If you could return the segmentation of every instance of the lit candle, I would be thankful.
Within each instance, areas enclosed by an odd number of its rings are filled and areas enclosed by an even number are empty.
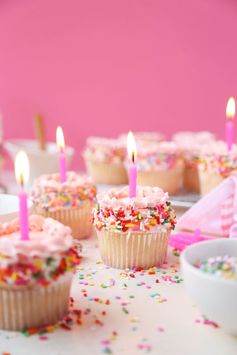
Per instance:
[[[19,193],[19,210],[20,224],[20,228],[21,240],[29,240],[29,234],[28,217],[27,196],[26,192],[24,190],[24,186],[27,182],[29,178],[29,161],[27,156],[25,152],[24,151],[20,151],[17,155],[15,161],[15,172],[17,183],[21,186],[21,190]]]
[[[232,147],[234,139],[234,125],[233,121],[235,114],[235,99],[232,97],[230,97],[227,104],[226,111],[226,139],[227,147],[229,151],[233,148]]]
[[[127,141],[127,145],[128,155],[131,162],[131,165],[129,169],[129,197],[131,198],[136,197],[136,187],[137,173],[137,169],[135,163],[135,159],[137,151],[136,148],[136,142],[134,137],[131,131],[128,134]]]
[[[64,150],[65,148],[65,144],[63,132],[62,128],[59,125],[57,128],[56,134],[56,138],[57,144],[59,151],[59,163],[60,175],[60,179],[61,183],[64,183],[66,180],[66,159]]]

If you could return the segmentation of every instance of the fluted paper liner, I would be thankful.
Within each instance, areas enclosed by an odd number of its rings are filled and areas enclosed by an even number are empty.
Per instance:
[[[200,191],[202,196],[206,195],[207,194],[213,189],[221,183],[224,179],[218,172],[214,170],[212,171],[210,170],[204,171],[200,169],[199,170],[200,189]]]
[[[176,194],[178,192],[182,185],[183,171],[184,167],[182,161],[179,161],[174,168],[173,168],[166,170],[160,170],[142,171],[138,171],[137,177],[137,181],[138,185],[155,187],[157,186],[172,195]]]
[[[99,184],[118,185],[123,184],[127,184],[128,182],[128,177],[126,169],[123,163],[117,163],[119,164],[111,163],[112,164],[107,163],[90,161],[86,161],[86,164],[88,175],[91,176],[95,183]]]
[[[82,239],[86,238],[90,236],[92,231],[91,216],[91,211],[94,206],[92,203],[88,203],[80,207],[64,208],[54,211],[49,211],[38,206],[34,206],[34,212],[41,215],[45,217],[49,217],[59,221],[63,224],[69,226],[72,230],[72,236],[78,239]]]
[[[162,265],[166,259],[168,243],[168,238],[171,230],[165,229],[154,232],[119,232],[102,230],[97,232],[101,257],[104,263],[112,267],[121,269],[138,267],[145,269],[158,265]]]
[[[67,315],[68,311],[70,290],[72,274],[70,273],[60,277],[57,281],[52,282],[49,286],[41,286],[37,285],[25,286],[18,286],[4,285],[0,286],[0,329],[7,330],[18,331],[27,328],[33,328],[53,324],[61,320]]]

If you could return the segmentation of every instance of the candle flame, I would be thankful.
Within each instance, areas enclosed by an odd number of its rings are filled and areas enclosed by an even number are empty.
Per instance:
[[[56,133],[56,137],[57,145],[59,150],[62,151],[64,150],[65,146],[64,136],[62,128],[59,126],[58,125]]]
[[[29,160],[27,154],[23,151],[19,151],[17,154],[15,161],[15,173],[16,179],[18,184],[22,185],[22,186],[28,182],[30,170],[29,164]]]
[[[235,99],[232,97],[230,97],[227,103],[226,110],[226,115],[227,119],[232,119],[230,120],[234,119],[235,115],[235,110],[236,112],[235,105],[236,107],[235,103]]]
[[[130,130],[127,137],[127,148],[129,159],[133,162],[134,162],[137,154],[136,142],[133,134]]]

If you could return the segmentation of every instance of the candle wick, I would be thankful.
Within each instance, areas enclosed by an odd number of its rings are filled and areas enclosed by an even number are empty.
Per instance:
[[[133,151],[132,153],[132,162],[134,165],[135,161],[135,156]]]
[[[23,174],[20,174],[20,185],[23,190],[24,187],[24,183]]]

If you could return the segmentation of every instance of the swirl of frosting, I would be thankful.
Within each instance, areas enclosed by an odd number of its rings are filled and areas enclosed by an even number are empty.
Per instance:
[[[157,205],[162,204],[168,201],[168,193],[165,193],[161,188],[157,187],[153,187],[137,186],[137,192],[136,197],[132,198],[128,198],[129,190],[127,186],[120,189],[111,189],[107,192],[98,193],[97,198],[98,202],[101,208],[109,207],[113,209],[117,209],[117,208],[130,206],[134,208],[146,208],[153,207]]]
[[[83,153],[83,156],[85,160],[108,163],[113,163],[117,164],[123,162],[125,158],[126,154],[126,147],[118,139],[98,137],[89,137],[86,142],[86,147]]]
[[[193,146],[196,147],[196,145],[200,146],[201,145],[215,140],[215,136],[213,133],[206,131],[193,132],[189,131],[185,131],[183,132],[179,132],[173,135],[172,139],[179,147],[188,149]]]
[[[6,257],[15,259],[19,255],[24,255],[27,257],[32,257],[36,256],[45,257],[53,254],[57,254],[66,251],[72,247],[74,242],[72,237],[70,228],[61,224],[61,223],[50,218],[46,218],[36,215],[29,216],[29,227],[30,231],[29,236],[29,240],[25,241],[20,239],[20,232],[19,219],[16,219],[6,224],[0,225],[0,255]]]

